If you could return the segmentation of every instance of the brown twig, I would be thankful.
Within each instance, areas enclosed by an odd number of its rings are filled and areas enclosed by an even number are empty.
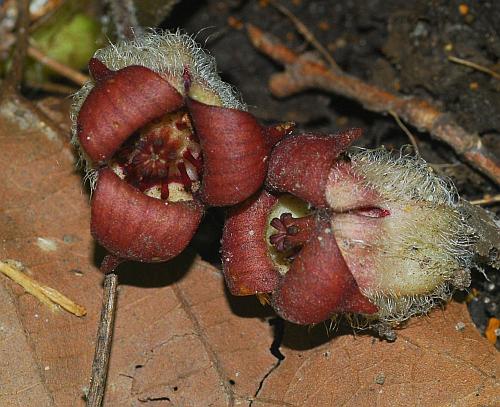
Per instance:
[[[254,26],[248,25],[248,33],[251,41],[256,48],[276,61],[285,66],[285,71],[272,76],[269,83],[270,90],[276,97],[284,97],[292,95],[307,89],[320,89],[335,93],[357,101],[367,109],[375,112],[386,113],[393,111],[404,121],[421,130],[427,131],[435,138],[451,146],[456,153],[464,158],[467,162],[494,181],[498,185],[500,185],[500,165],[499,158],[492,155],[483,145],[479,136],[468,132],[456,123],[449,114],[441,111],[425,100],[410,97],[406,97],[386,91],[343,72],[330,69],[321,60],[313,59],[307,55],[299,55],[282,44],[277,40]]]
[[[452,62],[466,66],[482,72],[488,74],[493,77],[497,79],[500,79],[500,74],[488,68],[481,65],[475,63],[471,61],[460,58],[453,56],[448,56],[448,60]]]
[[[57,83],[47,82],[39,82],[25,81],[25,85],[28,87],[41,90],[45,92],[52,93],[56,93],[64,95],[70,95],[76,92],[78,90],[74,87],[65,85]]]
[[[95,350],[89,391],[86,406],[89,407],[99,407],[102,405],[106,384],[109,361],[113,332],[114,321],[116,306],[118,277],[116,273],[112,272],[105,275],[103,287],[103,300]]]
[[[41,51],[34,46],[30,44],[27,50],[27,54],[31,57],[60,75],[81,86],[90,80],[88,76],[83,74],[76,70],[46,55]]]
[[[300,21],[290,10],[281,4],[274,0],[270,0],[270,4],[292,21],[296,28],[299,33],[321,54],[330,65],[333,70],[339,71],[340,69],[336,62],[330,54],[320,42],[316,38],[313,33],[309,30],[305,24]]]
[[[397,114],[391,110],[387,112],[395,119],[395,120],[398,125],[403,131],[407,136],[411,143],[415,153],[419,157],[420,153],[418,145],[416,138],[410,131],[407,127],[401,120]]]
[[[23,76],[25,59],[29,40],[29,27],[30,21],[29,4],[29,0],[17,0],[18,14],[17,27],[16,34],[17,40],[10,70],[3,83],[1,90],[3,94],[10,93],[16,93],[20,88]]]
[[[485,205],[483,206],[490,205],[500,203],[500,194],[497,194],[497,195],[490,196],[492,195],[487,195],[480,199],[472,200],[468,201],[472,204],[475,205]]]

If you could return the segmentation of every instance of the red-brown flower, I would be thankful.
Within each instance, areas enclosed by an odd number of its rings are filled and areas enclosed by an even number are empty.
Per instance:
[[[73,115],[75,142],[79,147],[95,184],[92,201],[91,230],[96,240],[116,258],[148,262],[165,261],[179,254],[189,242],[201,219],[205,207],[232,205],[245,200],[262,186],[266,175],[268,154],[273,144],[288,131],[288,127],[264,128],[247,112],[229,87],[218,79],[213,61],[195,45],[189,36],[166,33],[162,35],[151,34],[98,51],[88,65],[94,82],[85,86],[76,96]]]
[[[286,138],[275,146],[270,159],[266,191],[231,209],[224,229],[222,253],[225,277],[231,292],[236,295],[269,293],[271,306],[285,319],[300,324],[318,323],[340,313],[362,314],[369,320],[380,320],[394,325],[416,313],[425,312],[435,301],[449,297],[450,288],[467,286],[471,255],[469,249],[471,233],[454,199],[452,188],[433,174],[422,160],[408,157],[395,158],[383,150],[368,151],[361,150],[347,154],[345,149],[362,134],[358,128],[332,135],[302,134]]]

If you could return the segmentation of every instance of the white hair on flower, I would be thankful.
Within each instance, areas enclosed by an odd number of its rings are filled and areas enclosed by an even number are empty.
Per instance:
[[[95,52],[94,57],[100,60],[111,70],[116,71],[129,66],[136,65],[148,68],[157,73],[166,75],[178,80],[183,77],[186,68],[188,69],[191,82],[196,84],[217,96],[221,106],[241,110],[246,110],[246,106],[235,88],[222,81],[218,73],[215,59],[199,46],[192,37],[178,30],[174,32],[166,31],[150,30],[131,39],[117,42]],[[78,146],[77,131],[77,120],[79,112],[88,95],[95,86],[95,82],[91,80],[85,84],[78,92],[73,95],[73,102],[70,114],[72,122],[72,144]],[[80,162],[85,163],[86,173],[85,180],[90,181],[91,189],[95,185],[96,174],[91,163],[80,150],[81,158]]]

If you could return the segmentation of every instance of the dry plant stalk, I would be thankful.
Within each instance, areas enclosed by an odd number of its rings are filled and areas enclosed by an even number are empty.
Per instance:
[[[471,204],[476,205],[491,205],[495,204],[500,203],[500,194],[497,194],[492,196],[490,195],[486,195],[483,197],[479,199],[473,200],[470,201]]]
[[[401,129],[407,136],[410,141],[417,156],[421,154],[420,153],[418,145],[416,138],[410,131],[395,112],[391,111],[387,112],[393,117],[397,124]]]
[[[92,368],[92,372],[89,391],[87,398],[87,407],[100,407],[103,401],[106,383],[109,361],[113,332],[116,307],[118,278],[116,273],[112,272],[105,276],[104,280],[103,295],[103,301],[101,311],[100,321],[98,329],[96,346]]]
[[[325,59],[329,64],[332,69],[336,71],[340,71],[340,67],[338,66],[336,62],[326,48],[318,41],[314,35],[300,19],[293,14],[290,10],[274,0],[270,0],[270,4],[292,21],[296,28],[299,33],[303,36],[305,40],[313,46]]]
[[[21,286],[25,289],[25,291],[37,298],[41,302],[47,306],[50,310],[54,312],[58,310],[58,306],[71,313],[79,317],[85,316],[87,312],[84,307],[76,303],[61,293],[50,287],[42,285],[32,278],[27,275],[23,270],[24,268],[21,263],[11,260],[7,260],[5,261],[0,261],[0,272],[2,273]]]
[[[456,153],[464,158],[468,163],[487,176],[498,185],[500,185],[500,163],[498,157],[494,157],[483,144],[479,136],[468,132],[456,123],[449,113],[441,111],[427,101],[412,97],[406,97],[389,92],[367,83],[340,70],[331,69],[321,60],[313,57],[309,54],[298,54],[284,45],[280,41],[251,24],[247,28],[250,40],[257,49],[285,67],[284,72],[274,74],[269,81],[269,87],[274,96],[281,97],[286,97],[308,89],[319,89],[338,94],[357,101],[367,109],[375,112],[384,113],[393,112],[403,120],[420,130],[429,132],[434,138],[449,145]]]
[[[42,64],[46,66],[55,72],[68,79],[78,85],[81,86],[89,81],[89,77],[72,68],[49,57],[42,52],[33,45],[30,45],[27,50],[27,54],[34,59]]]
[[[495,78],[496,79],[500,79],[500,74],[486,67],[468,60],[467,60],[453,56],[448,56],[448,60],[455,63],[460,64],[479,71],[487,74]]]

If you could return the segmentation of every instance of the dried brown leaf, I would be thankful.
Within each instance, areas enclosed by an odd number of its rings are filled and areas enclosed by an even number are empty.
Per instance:
[[[314,405],[328,405],[355,406],[375,405],[380,406],[492,406],[500,403],[497,373],[499,362],[498,353],[478,333],[470,319],[465,305],[451,302],[446,310],[435,310],[430,316],[412,320],[407,328],[398,332],[398,339],[393,343],[376,340],[366,335],[355,336],[347,335],[335,338],[324,345],[307,351],[292,351],[286,353],[285,363],[268,378],[258,397],[277,399],[295,406]],[[456,328],[461,321],[466,325],[463,330]]]
[[[1,312],[0,325],[0,405],[7,407],[35,405],[43,407],[54,406],[51,396],[43,381],[42,375],[34,361],[31,347],[19,319],[15,301],[6,289],[0,286],[0,308]]]

